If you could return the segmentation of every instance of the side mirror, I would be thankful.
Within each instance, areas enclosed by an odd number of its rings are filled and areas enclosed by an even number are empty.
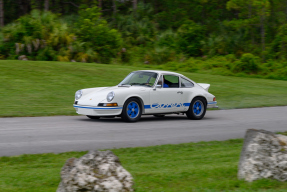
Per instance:
[[[154,91],[158,88],[162,88],[162,85],[156,85],[153,89]]]

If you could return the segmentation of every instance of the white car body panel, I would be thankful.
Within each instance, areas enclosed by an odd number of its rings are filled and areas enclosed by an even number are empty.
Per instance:
[[[182,113],[186,112],[189,108],[192,99],[199,96],[205,98],[207,104],[207,108],[211,108],[216,107],[217,102],[212,100],[216,97],[208,92],[210,84],[198,84],[186,77],[180,74],[166,71],[146,70],[142,70],[145,72],[153,72],[158,74],[157,79],[152,87],[138,86],[123,86],[103,87],[84,89],[82,89],[82,93],[81,99],[75,100],[74,107],[78,114],[94,116],[116,116],[121,115],[124,104],[129,98],[134,97],[138,98],[141,102],[142,114],[152,114],[175,113]],[[193,83],[195,87],[189,88],[182,87],[176,88],[154,88],[159,78],[162,74],[167,75],[175,75],[185,79]],[[116,103],[119,105],[115,107],[109,107],[99,106],[100,103]],[[112,90],[115,95],[113,100],[109,102],[107,100],[107,96]]]

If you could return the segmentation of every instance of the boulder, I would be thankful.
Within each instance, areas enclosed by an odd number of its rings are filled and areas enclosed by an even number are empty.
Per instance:
[[[268,178],[275,179],[281,181],[287,181],[287,136],[272,133],[268,131],[262,130],[249,129],[246,133],[240,159],[238,173],[238,178],[251,182],[258,179],[264,178]]]
[[[27,56],[26,55],[22,55],[18,57],[18,60],[28,60]]]
[[[133,179],[130,173],[124,169],[121,165],[119,160],[117,156],[110,151],[90,151],[89,153],[79,158],[80,159],[72,158],[67,160],[61,171],[61,181],[57,190],[57,192],[98,192],[102,191],[107,192],[128,192],[133,191]]]

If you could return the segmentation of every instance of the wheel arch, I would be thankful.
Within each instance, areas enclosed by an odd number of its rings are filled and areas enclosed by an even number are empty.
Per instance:
[[[140,102],[140,106],[142,110],[142,114],[145,113],[144,103],[142,98],[138,96],[131,96],[127,98],[125,102],[129,99],[134,98],[139,100]]]
[[[207,107],[208,102],[206,98],[207,97],[205,97],[202,95],[198,95],[194,97],[193,98],[191,101],[191,102],[196,98],[203,98],[205,102],[205,103]]]

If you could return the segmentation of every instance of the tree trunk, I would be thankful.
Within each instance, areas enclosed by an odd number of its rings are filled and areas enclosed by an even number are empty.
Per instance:
[[[137,0],[133,0],[133,8],[134,14],[136,14],[137,6]]]
[[[98,0],[98,6],[102,11],[102,0]]]
[[[252,15],[252,8],[251,3],[249,3],[248,8],[248,18],[251,19]],[[251,37],[252,41],[252,45],[253,47],[255,43],[254,36],[254,31],[252,26],[250,27],[251,29],[250,28],[251,32]]]
[[[44,9],[46,11],[50,10],[49,9],[49,0],[45,0]]]
[[[0,0],[0,27],[4,27],[4,9],[3,0]]]
[[[265,52],[264,54],[265,50],[265,27],[264,23],[265,19],[264,15],[262,14],[261,13],[260,20],[261,36],[262,53],[262,58],[264,63],[265,61]],[[262,13],[264,13],[264,12],[265,11],[263,7],[263,11]]]
[[[19,11],[18,14],[19,17],[28,13],[28,9],[29,3],[25,0],[19,0],[18,2],[19,6],[22,11],[23,12]]]
[[[116,0],[113,0],[113,21],[115,21],[117,10]]]

